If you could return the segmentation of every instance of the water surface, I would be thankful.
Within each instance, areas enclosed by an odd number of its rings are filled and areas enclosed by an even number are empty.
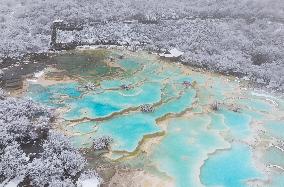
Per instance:
[[[148,161],[144,163],[145,168],[153,168],[173,180],[176,186],[184,187],[209,186],[248,186],[248,182],[254,181],[271,186],[284,186],[282,178],[283,172],[269,168],[271,175],[267,176],[256,164],[254,155],[259,146],[263,149],[263,153],[260,157],[261,162],[266,165],[276,165],[283,166],[284,160],[284,154],[280,149],[268,148],[264,142],[275,143],[275,139],[283,141],[284,119],[283,98],[276,96],[258,94],[242,88],[241,84],[233,78],[205,72],[195,71],[185,66],[162,60],[155,56],[142,53],[132,53],[124,51],[100,51],[75,52],[70,54],[64,54],[53,57],[55,67],[73,80],[72,82],[54,81],[54,85],[46,85],[40,81],[29,85],[27,95],[37,102],[60,109],[64,123],[58,124],[70,137],[75,146],[82,148],[91,147],[93,138],[104,136],[111,136],[114,140],[111,145],[112,159],[126,160],[135,157],[139,158],[139,149],[146,153]],[[147,104],[153,106],[154,112],[142,112],[140,106]],[[95,84],[95,89],[91,90],[84,89],[84,85],[89,82]],[[214,102],[219,102],[219,108],[215,112],[211,107]],[[115,58],[123,53],[126,58],[122,59]],[[127,90],[121,88],[122,85],[127,85],[131,88]],[[265,130],[265,135],[261,135],[259,129]],[[145,145],[148,143],[155,145],[150,148]],[[190,82],[192,86],[187,86],[184,82]],[[155,137],[160,137],[159,141],[155,141]],[[109,60],[110,55],[115,61]],[[153,171],[145,170],[147,172],[153,173]],[[52,80],[52,74],[48,77]]]

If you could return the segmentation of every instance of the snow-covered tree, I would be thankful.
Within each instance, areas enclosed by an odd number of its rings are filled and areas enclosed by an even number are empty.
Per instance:
[[[101,136],[103,137],[94,138],[93,142],[93,146],[94,150],[99,150],[108,149],[110,145],[110,143],[114,140],[109,136]]]
[[[28,162],[28,158],[20,147],[20,146],[17,142],[13,142],[7,146],[3,149],[3,153],[1,150],[0,161],[0,174],[1,176],[5,176],[5,179],[12,179],[17,176],[25,175],[25,172],[27,168],[26,166]]]
[[[10,97],[3,92],[3,96],[0,100],[0,184],[8,182],[16,177],[22,177],[24,183],[34,186],[52,186],[69,187],[76,186],[76,180],[85,169],[86,165],[86,161],[77,149],[70,143],[68,138],[62,134],[51,129],[53,118],[52,110],[43,107],[35,103],[30,100]]]

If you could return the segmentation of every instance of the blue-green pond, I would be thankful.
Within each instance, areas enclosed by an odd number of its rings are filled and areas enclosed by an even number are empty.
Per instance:
[[[146,155],[146,160],[141,168],[146,172],[158,178],[163,175],[172,181],[169,185],[178,187],[219,186],[229,187],[256,186],[266,186],[277,187],[284,186],[284,158],[283,145],[284,137],[284,118],[283,99],[281,95],[275,96],[254,91],[245,87],[245,83],[236,78],[210,73],[199,69],[195,69],[142,52],[135,53],[122,50],[90,50],[59,54],[52,57],[55,65],[45,69],[43,77],[38,78],[37,82],[29,82],[26,96],[40,103],[57,109],[60,121],[54,126],[69,136],[74,145],[80,148],[91,148],[93,138],[104,136],[110,136],[114,139],[111,145],[110,152],[103,155],[116,162],[124,162],[133,159],[139,159],[139,154]],[[141,106],[146,104],[151,105],[154,111],[146,112],[141,110]],[[53,76],[55,72],[60,72],[63,76],[59,79]],[[86,84],[93,84],[92,89],[87,89]],[[214,103],[218,103],[217,109],[213,108]],[[122,88],[127,85],[127,89]]]

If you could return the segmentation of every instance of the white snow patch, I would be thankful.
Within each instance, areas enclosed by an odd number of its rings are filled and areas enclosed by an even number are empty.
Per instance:
[[[42,77],[44,75],[44,71],[40,71],[35,73],[34,72],[34,77],[37,78]]]
[[[32,79],[27,79],[26,81],[30,83],[36,83],[38,80],[38,78],[42,77],[44,74],[45,73],[43,69],[42,71],[36,72],[34,74],[34,78]]]
[[[59,19],[57,19],[52,22],[63,22],[63,20]]]
[[[7,183],[6,182],[5,180],[2,184],[0,184],[0,187],[17,187],[19,183],[23,180],[23,177],[17,177],[13,179]]]
[[[36,83],[37,81],[37,79],[27,79],[26,81],[30,83]]]
[[[251,94],[255,96],[262,97],[270,98],[275,99],[275,97],[271,95],[264,93],[259,93],[252,91]]]
[[[183,52],[182,52],[175,48],[172,49],[168,52],[172,53],[170,54],[174,56],[172,57],[178,57],[183,55],[185,53]]]
[[[100,182],[97,177],[93,177],[93,178],[82,180],[78,180],[77,185],[78,183],[78,187],[98,187],[100,184]]]
[[[251,92],[252,95],[259,97],[264,97],[266,101],[270,102],[272,104],[277,107],[280,105],[275,101],[276,97],[273,96],[268,94],[264,93]]]
[[[174,48],[169,51],[167,52],[169,53],[163,53],[159,54],[159,56],[169,58],[176,58],[181,56],[185,53],[184,52],[177,50],[179,49]]]
[[[249,81],[251,79],[247,76],[244,76],[242,79],[246,81]]]

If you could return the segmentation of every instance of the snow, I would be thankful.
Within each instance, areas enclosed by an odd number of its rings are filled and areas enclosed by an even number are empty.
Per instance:
[[[27,82],[32,83],[37,83],[39,81],[36,79],[26,79]]]
[[[181,56],[185,53],[183,52],[182,52],[175,48],[174,48],[169,51],[169,55],[168,53],[164,53],[160,54],[161,57],[172,58],[176,58]]]
[[[43,76],[44,75],[44,71],[38,71],[40,72],[35,72],[34,75],[35,78],[39,78]]]
[[[33,83],[37,83],[38,79],[44,75],[45,71],[43,69],[42,71],[36,72],[35,72],[33,77],[35,78],[31,79],[26,79],[27,82]]]
[[[56,19],[58,20],[54,20],[53,23],[62,22],[64,21],[60,19]]]
[[[83,172],[86,165],[86,160],[75,147],[73,147],[69,139],[62,134],[51,129],[51,122],[54,115],[51,109],[45,108],[39,104],[25,98],[17,98],[11,97],[6,94],[0,88],[0,140],[1,150],[0,168],[2,169],[1,177],[5,182],[0,185],[12,187],[16,186],[19,180],[14,177],[18,176],[29,177],[30,185],[33,186],[47,186],[48,184],[51,186],[75,186],[72,181],[76,180],[78,175]],[[32,153],[35,157],[34,159],[30,159],[29,155],[26,155],[27,148],[21,145],[27,142],[34,142],[41,136],[40,150],[43,151]],[[95,176],[99,182],[99,177],[96,172],[91,170],[90,173],[87,177],[91,178]],[[65,175],[71,176],[68,178],[62,177]],[[85,176],[81,179],[87,179]]]
[[[182,52],[175,48],[174,48],[169,51],[172,56],[175,57],[179,57],[183,55],[185,53],[183,52]]]
[[[175,48],[174,48],[170,50],[166,53],[160,53],[159,55],[160,57],[171,58],[176,58],[180,57],[185,53],[183,52],[182,52]]]
[[[78,185],[78,187],[98,187],[100,184],[100,182],[97,177],[93,177],[93,178],[82,180],[79,179],[77,183]]]
[[[6,184],[3,184],[5,181],[1,184],[0,183],[0,187],[18,187],[18,185],[23,179],[23,177],[17,177],[13,179]]]
[[[81,32],[63,31],[58,32],[58,40],[71,41],[77,39],[77,33],[81,41],[93,43],[100,41],[117,41],[121,44],[127,45],[129,49],[143,49],[161,53],[161,49],[172,49],[171,54],[160,54],[164,57],[173,57],[180,56],[183,63],[201,67],[208,67],[211,71],[226,72],[233,72],[242,76],[248,75],[252,81],[259,80],[270,88],[276,88],[284,91],[284,22],[284,0],[239,0],[213,1],[185,0],[159,0],[151,1],[115,0],[110,3],[106,0],[97,1],[83,0],[67,0],[63,1],[51,0],[46,1],[34,0],[0,0],[0,57],[13,56],[20,56],[29,53],[47,52],[50,46],[51,32],[51,27],[54,21],[63,20],[67,22],[78,22],[84,24],[84,28]],[[262,82],[260,78],[265,78]]]

